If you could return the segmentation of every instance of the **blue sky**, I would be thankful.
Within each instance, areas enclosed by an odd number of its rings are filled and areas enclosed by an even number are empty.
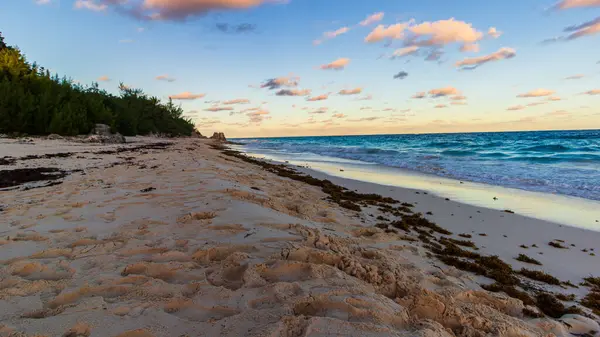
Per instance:
[[[290,0],[286,1],[262,0],[129,0],[128,5],[111,5],[109,0],[9,0],[0,2],[0,28],[8,44],[18,45],[30,60],[85,84],[98,81],[101,87],[116,94],[119,81],[161,98],[198,98],[177,100],[204,134],[222,130],[229,136],[263,136],[443,132],[600,128],[600,0],[565,0],[558,3],[540,0],[492,1]],[[377,29],[384,30],[397,27],[399,34],[385,34],[377,41],[366,42],[367,37]],[[261,87],[268,79],[279,79],[284,85],[272,89]],[[323,40],[324,33],[341,29],[348,32]],[[465,59],[475,70],[461,70],[456,63]],[[397,57],[391,56],[411,49],[418,49],[415,53]],[[337,59],[338,69],[321,69]],[[232,100],[248,100],[249,104],[224,104]],[[277,96],[280,89],[300,95]],[[438,60],[425,60],[434,51],[440,55]],[[408,73],[401,79],[393,79],[400,72]],[[307,100],[318,96],[328,97],[318,101]],[[341,95],[343,89],[357,95]],[[223,2],[237,8],[224,8]],[[577,38],[566,38],[575,31]],[[579,25],[579,30],[564,30]],[[371,22],[359,23],[371,16]]]

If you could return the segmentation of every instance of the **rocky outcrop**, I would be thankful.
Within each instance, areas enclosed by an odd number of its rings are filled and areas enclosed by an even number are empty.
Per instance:
[[[192,133],[191,137],[194,138],[206,139],[207,137],[201,134],[198,130],[194,130]]]
[[[224,134],[225,133],[220,132],[216,132],[209,138],[215,140],[216,140],[220,142],[226,142],[227,140]]]
[[[126,143],[126,140],[124,136],[118,133],[112,134],[109,126],[104,124],[96,124],[93,130],[91,135],[82,140],[86,143],[117,144]]]

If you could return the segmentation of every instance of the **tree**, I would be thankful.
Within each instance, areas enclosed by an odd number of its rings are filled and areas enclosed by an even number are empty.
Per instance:
[[[0,33],[0,51],[2,51],[2,50],[7,48],[7,46],[4,41],[4,36],[3,38],[1,31]]]

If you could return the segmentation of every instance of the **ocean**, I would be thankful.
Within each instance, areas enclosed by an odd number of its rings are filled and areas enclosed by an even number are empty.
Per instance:
[[[435,134],[296,137],[235,139],[244,145],[242,149],[248,152],[274,157],[284,160],[289,159],[332,163],[362,165],[383,165],[453,179],[539,192],[571,196],[600,201],[600,130],[583,130],[579,131],[551,131]]]

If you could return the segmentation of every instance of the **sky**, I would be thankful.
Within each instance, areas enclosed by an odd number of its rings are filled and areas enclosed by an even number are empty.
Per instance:
[[[411,1],[387,0],[1,0],[0,5],[0,29],[8,44],[18,46],[29,60],[85,85],[97,82],[101,88],[116,94],[120,83],[137,88],[166,102],[170,98],[182,107],[204,135],[223,131],[229,138],[242,137],[460,132],[573,129],[600,129],[600,0],[515,0],[511,1],[435,0]]]

